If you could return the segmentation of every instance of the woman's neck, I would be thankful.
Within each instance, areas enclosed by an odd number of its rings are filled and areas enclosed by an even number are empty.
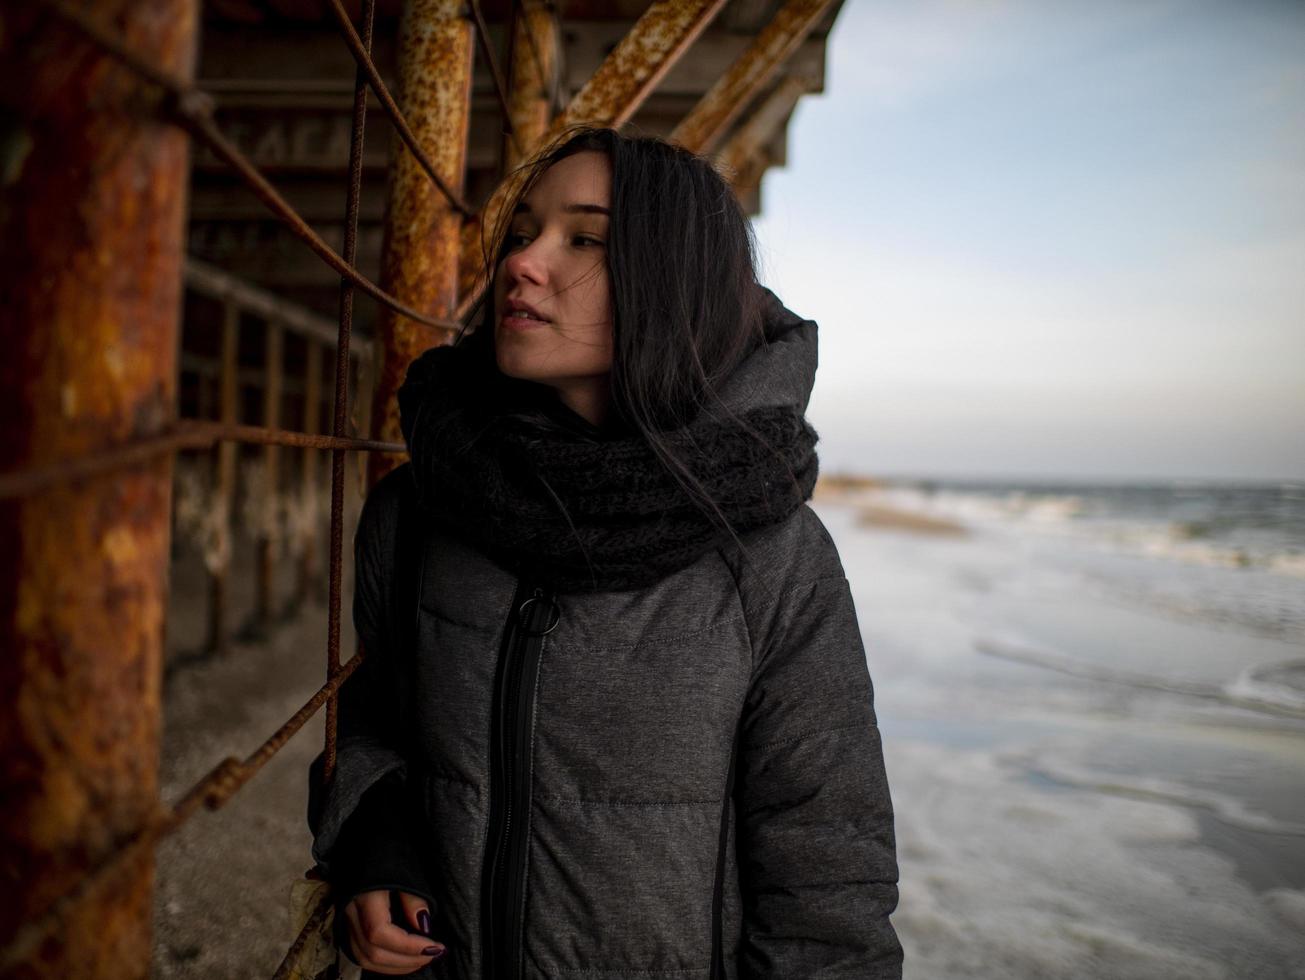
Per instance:
[[[585,379],[573,385],[557,387],[559,400],[569,409],[589,422],[596,427],[601,427],[606,419],[610,405],[610,374]]]

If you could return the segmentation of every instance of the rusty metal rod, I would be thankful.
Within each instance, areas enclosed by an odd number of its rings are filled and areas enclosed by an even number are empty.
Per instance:
[[[409,307],[384,291],[338,255],[302,218],[240,150],[223,135],[213,118],[213,104],[211,98],[201,91],[147,64],[84,13],[63,0],[40,0],[47,8],[118,58],[123,64],[166,91],[171,103],[170,113],[175,121],[232,167],[248,186],[252,193],[286,224],[287,228],[338,273],[351,279],[356,285],[379,303],[397,313],[428,326],[445,329],[458,329],[458,322],[429,317]]]
[[[406,452],[406,446],[399,443],[276,430],[246,425],[231,425],[204,420],[180,419],[170,428],[156,436],[124,444],[109,450],[92,453],[46,465],[0,475],[0,500],[26,496],[60,484],[117,469],[145,463],[169,452],[212,449],[219,441],[229,440],[245,443],[349,451],[392,453]]]
[[[317,561],[317,535],[319,527],[318,454],[306,448],[301,454],[299,504],[301,515],[297,526],[298,572],[295,595],[297,606],[306,603],[320,579],[316,573]],[[304,403],[303,430],[310,433],[317,432],[321,426],[321,398],[322,346],[309,340],[304,370]]]
[[[280,446],[274,443],[265,443],[262,454],[263,476],[256,544],[256,621],[262,628],[272,622],[277,559],[280,552],[281,530],[278,511],[280,499]],[[271,431],[281,429],[282,383],[284,372],[284,330],[277,321],[264,324],[264,349],[263,426]]]
[[[339,689],[364,660],[362,648],[338,670],[335,677],[320,689],[285,723],[243,761],[230,757],[218,764],[171,807],[161,807],[151,820],[126,839],[115,844],[109,857],[79,881],[72,889],[57,897],[45,908],[22,925],[11,942],[0,951],[0,975],[15,964],[22,963],[48,934],[55,929],[94,888],[111,882],[115,873],[127,868],[165,837],[176,831],[201,808],[219,809],[273,757]]]
[[[270,980],[290,980],[296,959],[302,951],[310,935],[321,927],[323,921],[333,907],[333,894],[327,889],[321,896],[305,924],[286,953],[281,963]],[[300,976],[296,972],[294,976]]]
[[[211,574],[210,587],[208,648],[212,650],[226,650],[228,637],[228,587],[233,547],[232,517],[237,478],[238,444],[225,440],[218,447],[217,505],[221,515],[217,544],[219,560]],[[240,310],[230,298],[224,301],[221,371],[220,422],[225,425],[238,425],[239,411],[238,357]]]
[[[176,424],[187,436],[188,444],[179,448],[207,448],[222,440],[231,440],[252,444],[273,444],[281,446],[336,450],[392,453],[406,452],[406,447],[401,443],[280,430],[247,425],[227,425],[199,420],[182,419]]]
[[[507,94],[507,86],[496,57],[490,44],[489,31],[478,0],[471,0],[470,7],[476,26],[477,39],[495,85],[495,90],[503,115],[505,131],[510,138],[518,156],[524,156],[524,152],[515,128]]]
[[[340,665],[345,454],[337,450],[332,455],[329,545],[328,627],[326,674],[328,681],[335,677]],[[367,107],[367,78],[360,63],[355,70],[354,101],[351,129],[349,184],[347,189],[344,253],[351,265],[355,261]],[[343,438],[348,423],[348,398],[354,287],[348,279],[342,278],[340,291],[332,432],[335,438]],[[329,783],[335,768],[337,739],[338,700],[333,696],[327,702],[325,719],[323,781]],[[373,41],[375,0],[363,0],[361,50],[369,56]]]
[[[383,290],[342,258],[308,225],[247,158],[223,135],[210,115],[202,111],[190,111],[183,108],[177,111],[181,121],[195,138],[204,142],[213,152],[236,170],[257,197],[286,224],[287,228],[339,274],[350,279],[358,288],[386,307],[403,316],[428,326],[445,329],[458,329],[457,321],[429,317],[408,306]]]
[[[364,73],[403,141],[455,211],[468,217],[474,212],[458,194],[454,192],[438,174],[430,158],[421,147],[406,118],[391,95],[370,57],[369,46],[364,46],[340,0],[329,0],[329,4],[339,24],[346,41],[360,68]]]
[[[184,794],[165,816],[162,836],[172,832],[202,806],[212,810],[219,809],[273,757],[339,689],[363,660],[364,655],[361,651],[340,667],[335,676],[315,692],[313,696],[254,751],[243,760],[231,757],[222,760],[203,778]]]

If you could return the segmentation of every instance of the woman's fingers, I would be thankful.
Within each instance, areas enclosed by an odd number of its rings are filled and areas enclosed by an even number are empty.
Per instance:
[[[425,936],[431,936],[431,919],[428,904],[422,897],[404,892],[398,892],[400,901],[409,925]]]
[[[443,952],[443,944],[434,941],[427,936],[413,934],[391,921],[389,891],[379,890],[361,893],[348,904],[345,911],[352,947],[360,966],[371,971],[394,975],[412,972],[426,965]]]

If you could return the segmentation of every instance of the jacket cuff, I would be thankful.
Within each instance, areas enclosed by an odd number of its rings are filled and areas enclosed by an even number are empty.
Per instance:
[[[338,908],[342,909],[357,895],[366,891],[386,889],[402,891],[420,896],[427,901],[434,919],[436,908],[421,852],[415,845],[406,816],[404,784],[399,775],[391,773],[369,788],[345,823],[331,855],[333,871],[331,878]]]

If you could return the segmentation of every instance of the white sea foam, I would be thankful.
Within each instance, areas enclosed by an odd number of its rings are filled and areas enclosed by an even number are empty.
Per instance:
[[[1069,490],[985,489],[946,485],[895,484],[856,492],[856,501],[885,505],[979,528],[1004,528],[1069,539],[1089,547],[1201,567],[1234,569],[1259,568],[1284,576],[1305,577],[1305,555],[1298,537],[1254,522],[1241,526],[1214,510],[1215,521],[1166,513],[1163,503],[1155,500],[1144,514],[1113,509],[1124,505],[1099,492],[1090,497]],[[1182,498],[1174,497],[1169,506],[1177,508]],[[1200,499],[1203,492],[1195,488],[1190,496]]]
[[[894,918],[907,950],[907,980],[1059,980],[1063,978],[1305,980],[1305,934],[1294,856],[1305,852],[1301,810],[1291,802],[1299,784],[1301,708],[1286,697],[1269,697],[1263,685],[1286,685],[1286,675],[1245,665],[1293,662],[1292,634],[1255,635],[1231,615],[1200,616],[1201,604],[1237,588],[1225,601],[1269,619],[1274,609],[1249,603],[1271,577],[1267,572],[1169,563],[1078,547],[1051,519],[1036,529],[991,512],[972,519],[969,537],[947,538],[881,534],[856,527],[853,508],[822,509],[850,577],[875,682],[895,811],[901,875],[901,906]],[[1285,611],[1304,604],[1281,577],[1269,598]],[[976,637],[987,655],[975,656]]]
[[[1305,824],[1281,820],[1249,808],[1232,796],[1196,790],[1182,784],[1160,779],[1097,772],[1061,761],[1031,757],[1024,763],[1029,771],[1060,785],[1142,801],[1174,805],[1207,812],[1223,823],[1246,830],[1295,837],[1305,837]]]
[[[1280,574],[1305,578],[1305,553],[1292,553],[1288,554],[1279,554],[1272,557],[1268,563],[1271,570]]]
[[[1271,704],[1300,712],[1305,718],[1305,659],[1280,663],[1249,667],[1226,688],[1227,694],[1239,700]]]
[[[1195,683],[1168,677],[1107,667],[1039,649],[1009,637],[988,635],[975,638],[974,648],[985,655],[1039,667],[1069,676],[1218,702],[1237,708],[1290,718],[1305,718],[1305,699],[1294,689],[1281,684],[1256,680],[1255,668],[1225,686]]]
[[[1261,896],[1265,905],[1287,925],[1301,935],[1305,935],[1305,891],[1280,888],[1267,891]]]
[[[1110,978],[1154,980],[1243,977],[1237,964],[1305,962],[1305,941],[1298,932],[1281,929],[1281,917],[1297,908],[1293,898],[1257,902],[1226,859],[1198,846],[1199,825],[1190,811],[1162,800],[1142,800],[1094,792],[1048,791],[1026,781],[1019,766],[1005,765],[989,752],[955,750],[900,740],[888,746],[902,872],[901,901],[895,920],[907,951],[906,976],[912,980],[943,978]]]

